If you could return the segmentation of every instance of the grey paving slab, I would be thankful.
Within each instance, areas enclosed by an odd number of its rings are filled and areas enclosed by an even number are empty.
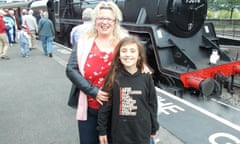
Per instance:
[[[65,67],[57,62],[56,60],[43,55],[41,49],[32,50],[29,58],[21,58],[19,44],[15,44],[9,49],[8,54],[11,60],[0,60],[0,135],[0,144],[74,144],[78,143],[77,127],[75,117],[75,110],[69,108],[66,104],[70,87],[70,83],[65,76]],[[37,48],[41,47],[39,41]]]

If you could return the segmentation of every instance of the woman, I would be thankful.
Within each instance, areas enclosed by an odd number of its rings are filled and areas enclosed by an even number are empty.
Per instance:
[[[108,101],[108,94],[100,89],[103,85],[105,76],[110,66],[114,51],[116,46],[120,40],[124,37],[128,35],[127,32],[120,27],[120,22],[122,19],[122,14],[120,10],[114,2],[108,1],[109,2],[102,1],[94,9],[92,18],[93,22],[92,28],[81,35],[79,39],[77,44],[73,50],[68,62],[67,66],[66,71],[67,76],[72,82],[80,91],[77,109],[77,113],[76,117],[78,121],[78,125],[81,144],[98,144],[98,133],[96,129],[97,125],[97,115],[99,107],[104,101]]]

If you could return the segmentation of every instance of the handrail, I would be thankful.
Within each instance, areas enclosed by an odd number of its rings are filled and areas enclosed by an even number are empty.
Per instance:
[[[239,38],[240,40],[240,19],[208,19],[204,22],[212,22],[214,24],[216,33],[218,34],[216,35],[229,36],[230,36],[234,38]]]

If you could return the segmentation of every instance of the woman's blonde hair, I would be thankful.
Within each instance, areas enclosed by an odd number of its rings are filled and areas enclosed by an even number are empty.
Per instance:
[[[121,28],[120,23],[122,20],[122,13],[118,6],[113,2],[111,1],[102,1],[94,8],[93,12],[93,16],[92,18],[93,24],[92,28],[88,31],[88,36],[97,36],[97,32],[95,26],[95,22],[98,15],[101,9],[108,9],[112,11],[115,17],[115,26],[113,32],[113,38],[114,36],[113,42],[115,42],[119,40],[120,38],[120,36],[123,30],[123,28]]]

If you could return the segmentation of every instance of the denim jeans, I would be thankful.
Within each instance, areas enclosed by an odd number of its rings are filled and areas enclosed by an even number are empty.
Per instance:
[[[45,55],[47,55],[53,52],[53,47],[52,46],[53,40],[53,36],[45,36],[41,35],[40,38],[41,38],[42,46],[44,54]]]
[[[151,138],[150,139],[150,144],[155,144],[154,140]]]
[[[25,56],[29,56],[29,44],[28,43],[24,43],[20,42],[20,46],[22,55]]]

